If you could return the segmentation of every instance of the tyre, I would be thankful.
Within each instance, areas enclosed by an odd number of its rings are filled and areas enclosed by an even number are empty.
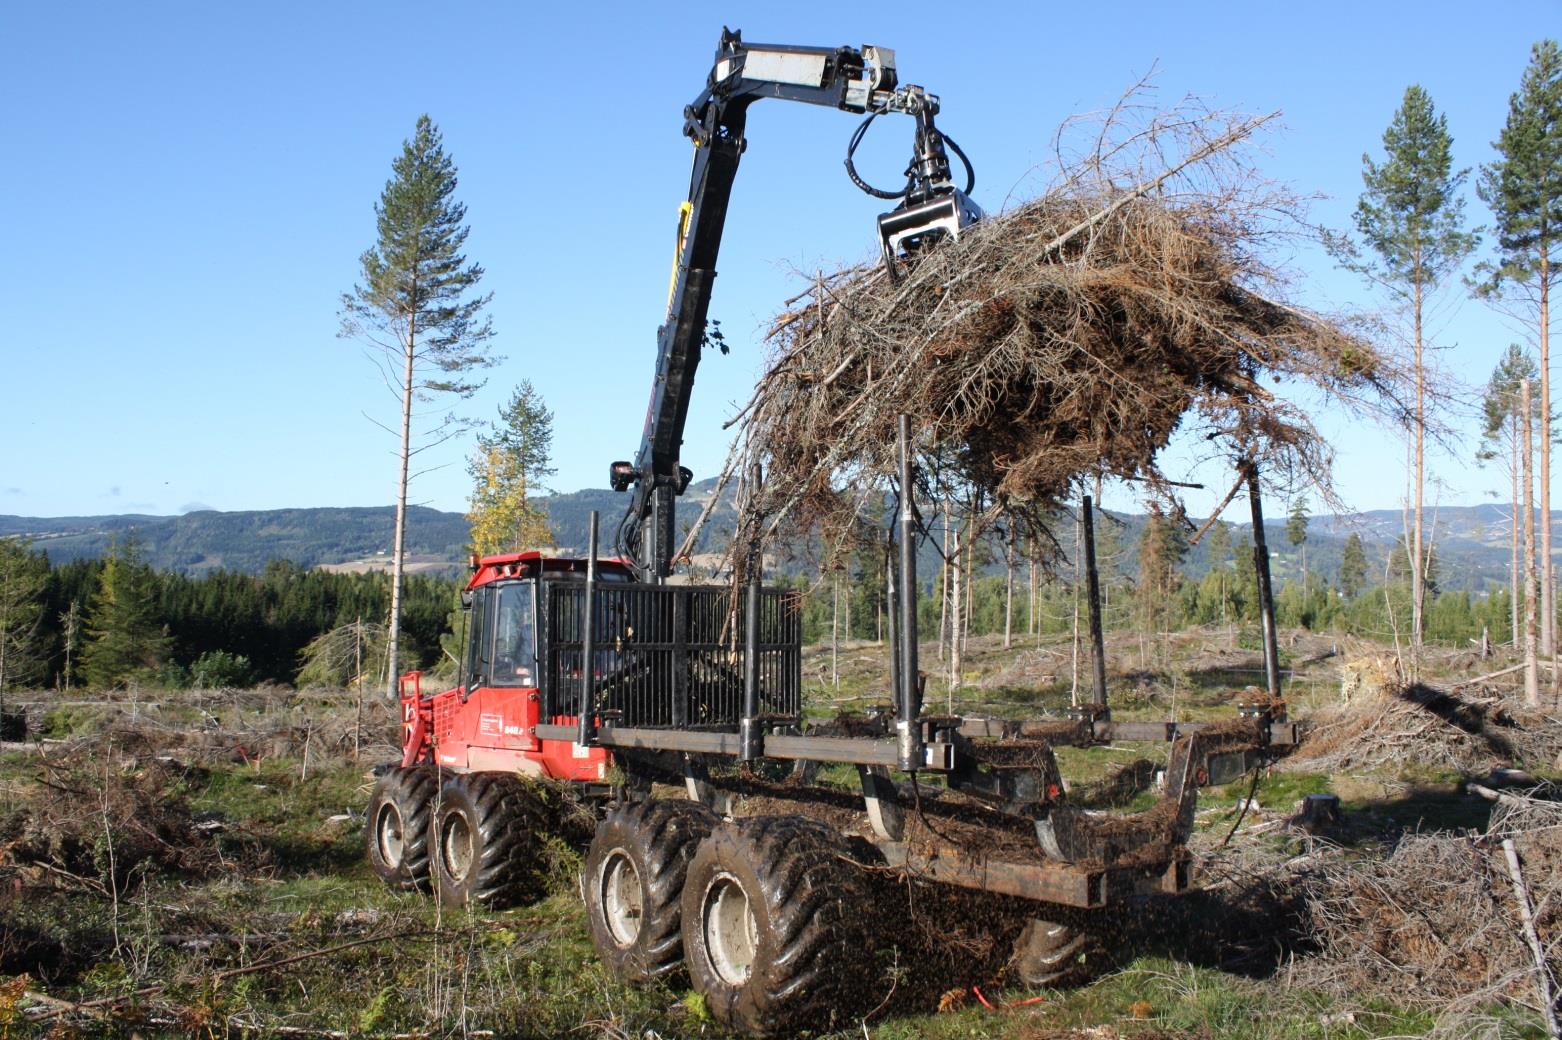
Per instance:
[[[437,783],[434,774],[425,767],[398,768],[387,771],[379,778],[367,808],[365,827],[367,857],[375,874],[390,888],[396,890],[426,889],[429,884],[429,825]]]
[[[1111,967],[1111,959],[1105,946],[1098,937],[1079,925],[1032,918],[1016,940],[1010,967],[1011,976],[1029,989],[1072,988],[1086,985]]]
[[[688,867],[697,847],[720,821],[710,809],[691,800],[646,800],[617,807],[599,824],[582,867],[582,889],[592,941],[600,957],[618,978],[637,984],[673,973],[682,966],[681,898]]]
[[[544,894],[546,870],[542,838],[546,831],[546,812],[533,792],[517,777],[499,773],[475,773],[453,778],[442,787],[434,818],[432,861],[436,893],[442,906],[482,905],[492,910],[536,901]]]
[[[869,909],[862,870],[846,860],[849,849],[842,837],[826,825],[804,817],[741,818],[718,826],[700,846],[687,870],[681,908],[685,959],[692,984],[704,996],[710,1014],[725,1027],[755,1036],[788,1035],[849,1020],[860,1007],[867,1006],[873,987],[871,954],[857,925]]]

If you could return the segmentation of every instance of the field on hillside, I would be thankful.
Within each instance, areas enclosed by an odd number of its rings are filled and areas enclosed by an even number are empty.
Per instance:
[[[576,888],[581,848],[562,840],[549,846],[549,893],[539,904],[497,913],[442,911],[423,895],[383,890],[363,859],[363,816],[376,764],[391,760],[396,712],[370,694],[276,689],[233,691],[126,691],[103,697],[33,695],[29,737],[0,751],[0,1036],[333,1036],[710,1037],[722,1035],[684,982],[638,990],[616,983],[593,954]],[[1282,640],[1291,715],[1317,720],[1313,738],[1271,770],[1202,793],[1195,843],[1200,889],[1183,897],[1143,899],[1116,916],[1116,967],[1083,990],[1030,993],[1016,988],[977,922],[1004,909],[978,900],[951,908],[917,885],[903,892],[944,943],[935,959],[909,941],[877,951],[863,978],[878,1008],[840,1037],[1207,1038],[1542,1037],[1533,952],[1526,943],[1500,843],[1514,841],[1549,970],[1562,966],[1562,816],[1554,799],[1562,742],[1558,711],[1529,713],[1512,706],[1513,675],[1469,682],[1514,662],[1440,651],[1417,688],[1400,685],[1386,648],[1297,633]],[[1109,647],[1112,706],[1119,719],[1226,719],[1261,673],[1259,656],[1230,631],[1195,631],[1145,643],[1120,636]],[[1071,647],[1056,641],[1013,646],[973,639],[958,690],[946,692],[936,645],[922,647],[929,706],[1019,718],[1059,712],[1070,702]],[[1139,744],[1059,753],[1073,799],[1099,808],[1144,808],[1166,747]],[[809,713],[817,718],[887,703],[883,647],[857,643],[804,652]],[[1322,792],[1340,796],[1342,818],[1314,833],[1292,821],[1302,797]],[[1494,804],[1468,787],[1502,783],[1498,767],[1524,767],[1531,777]]]

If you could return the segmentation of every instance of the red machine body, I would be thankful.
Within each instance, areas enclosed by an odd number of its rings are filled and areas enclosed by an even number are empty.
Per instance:
[[[575,715],[542,718],[543,699],[536,659],[536,589],[544,580],[568,580],[585,575],[585,561],[527,552],[487,556],[476,562],[466,592],[500,588],[530,589],[529,606],[521,611],[510,650],[523,649],[524,663],[507,667],[501,677],[493,667],[480,667],[498,656],[485,656],[503,634],[493,622],[498,597],[476,597],[459,685],[443,692],[427,693],[422,689],[422,672],[410,672],[400,678],[404,767],[430,762],[453,772],[496,771],[580,782],[604,781],[612,758],[607,749],[536,737],[538,724],[576,725]],[[597,580],[631,580],[631,569],[619,560],[598,560]]]

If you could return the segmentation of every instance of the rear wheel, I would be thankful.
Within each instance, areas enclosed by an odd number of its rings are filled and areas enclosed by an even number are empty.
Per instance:
[[[365,829],[367,855],[374,873],[390,888],[400,890],[426,888],[429,883],[429,825],[437,783],[431,771],[424,767],[398,768],[387,771],[379,778],[368,806]]]
[[[1111,958],[1100,938],[1078,925],[1033,918],[1027,924],[1016,941],[1010,968],[1014,977],[1029,989],[1072,988],[1086,985],[1111,967]]]
[[[617,807],[599,824],[582,869],[582,887],[592,941],[603,961],[619,978],[632,982],[642,982],[674,972],[682,965],[681,898],[688,866],[699,844],[720,821],[706,806],[689,800],[645,800]]]
[[[724,1026],[756,1036],[790,1035],[807,1028],[823,1028],[851,1017],[873,992],[872,963],[856,923],[867,908],[866,887],[860,869],[846,861],[849,847],[841,836],[824,824],[801,817],[759,817],[732,821],[717,827],[700,846],[689,867],[682,898],[682,929],[685,958],[694,988],[704,995],[709,1012]]]
[[[478,904],[495,909],[534,901],[544,894],[546,872],[542,839],[547,813],[537,797],[521,780],[508,774],[476,773],[452,779],[444,785],[434,820],[433,872],[439,901],[448,907]]]

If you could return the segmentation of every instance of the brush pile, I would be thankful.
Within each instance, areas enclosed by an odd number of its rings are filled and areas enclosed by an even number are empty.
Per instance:
[[[1404,836],[1386,859],[1334,859],[1312,880],[1308,901],[1310,918],[1320,940],[1319,980],[1338,988],[1357,991],[1370,984],[1404,998],[1441,1006],[1477,1007],[1497,997],[1533,1005],[1537,964],[1523,934],[1515,890],[1501,843],[1506,837],[1514,841],[1550,972],[1556,979],[1562,963],[1562,801],[1507,796],[1495,806],[1486,834],[1415,833]]]
[[[1337,324],[1281,302],[1285,277],[1260,259],[1270,239],[1295,233],[1289,214],[1296,199],[1256,179],[1236,150],[1263,122],[1185,108],[1144,115],[1130,98],[1108,117],[1081,159],[1060,160],[1056,184],[1035,199],[976,225],[915,261],[898,282],[876,265],[821,276],[774,321],[769,369],[743,414],[742,474],[754,463],[764,466],[765,489],[750,499],[750,523],[764,516],[764,538],[789,514],[842,531],[894,470],[897,416],[911,415],[921,471],[931,493],[963,487],[990,506],[1043,523],[1081,477],[1101,474],[1167,487],[1156,456],[1191,415],[1232,455],[1297,467],[1326,484],[1329,456],[1302,409],[1273,395],[1273,382],[1294,379],[1332,394],[1379,401],[1395,379],[1387,363],[1364,339]]]
[[[1321,710],[1310,717],[1308,735],[1283,766],[1311,772],[1365,770],[1410,762],[1471,775],[1483,775],[1492,768],[1513,766],[1549,769],[1562,751],[1562,720],[1506,699],[1463,696],[1425,684],[1392,684],[1383,685],[1371,696]]]

